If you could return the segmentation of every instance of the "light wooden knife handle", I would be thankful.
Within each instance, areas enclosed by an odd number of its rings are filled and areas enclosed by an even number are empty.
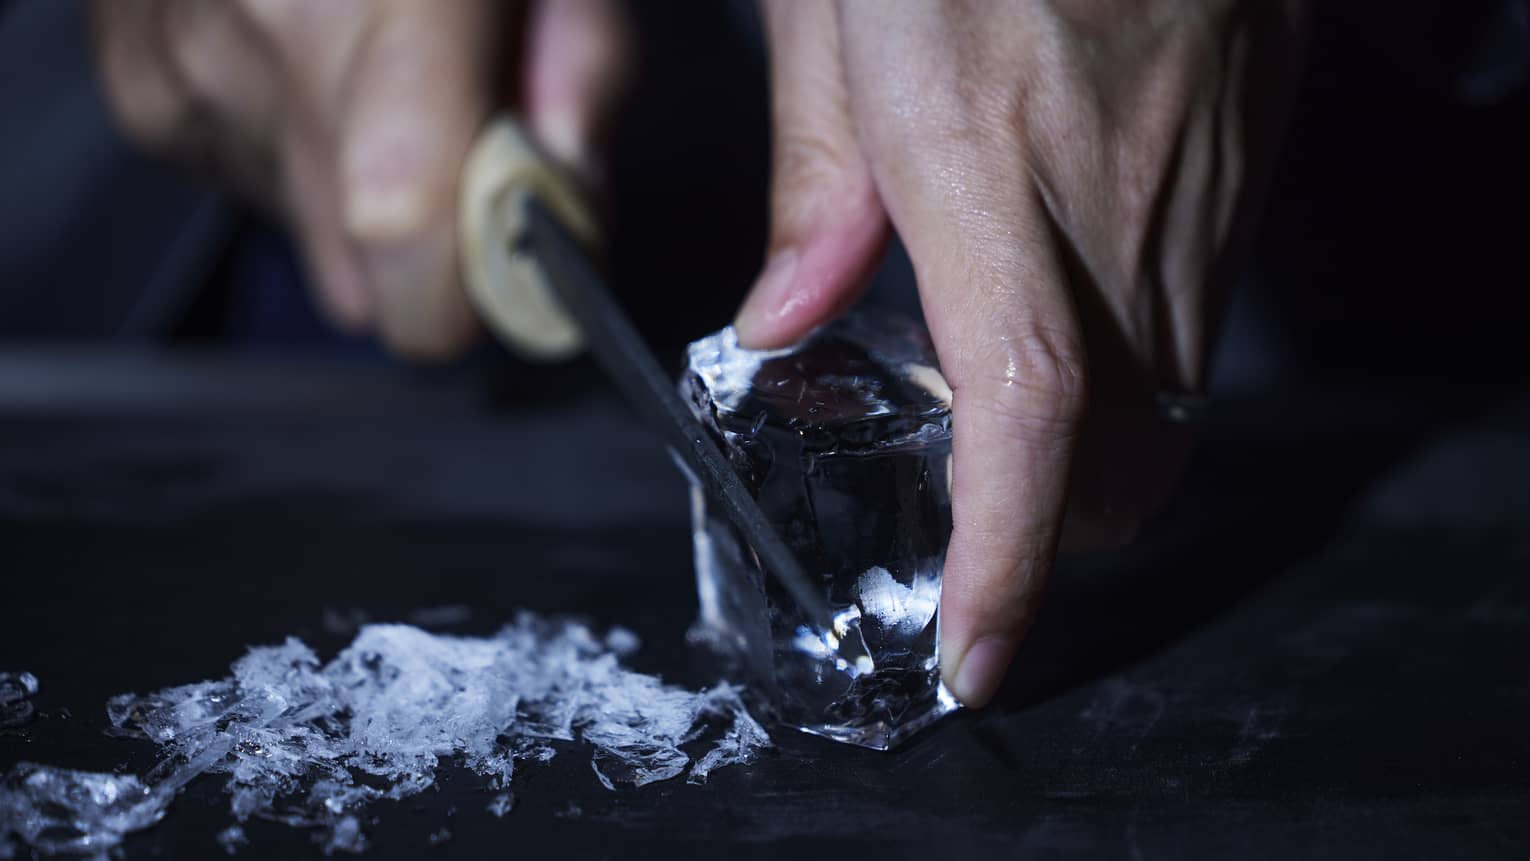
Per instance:
[[[459,250],[462,276],[468,296],[491,331],[510,348],[525,358],[544,361],[567,359],[583,349],[583,337],[575,321],[563,309],[534,256],[514,250],[525,231],[525,201],[534,195],[542,201],[583,244],[597,248],[600,239],[597,223],[573,184],[538,150],[518,124],[505,115],[491,119],[478,138],[465,163],[459,197]]]

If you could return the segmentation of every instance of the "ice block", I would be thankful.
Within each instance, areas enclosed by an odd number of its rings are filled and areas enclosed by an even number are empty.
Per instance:
[[[807,732],[885,750],[959,706],[940,683],[938,617],[942,566],[951,530],[950,495],[951,455],[950,395],[925,330],[910,320],[883,312],[862,309],[823,328],[791,348],[767,352],[742,349],[730,327],[690,344],[680,388],[695,413],[716,439],[775,528],[779,531],[836,614],[832,631],[815,624],[762,568],[732,525],[712,510],[699,488],[692,491],[696,572],[701,613],[694,637],[720,652],[768,698],[778,720]]]

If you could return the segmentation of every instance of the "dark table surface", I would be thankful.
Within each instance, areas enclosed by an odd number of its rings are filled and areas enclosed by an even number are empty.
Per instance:
[[[446,770],[439,792],[371,809],[372,856],[687,857],[724,849],[728,857],[949,857],[957,852],[1120,857],[1526,857],[1530,821],[1530,395],[1367,385],[1220,404],[1176,501],[1131,550],[1064,564],[1043,618],[995,707],[950,718],[890,755],[776,731],[777,748],[753,765],[722,770],[705,787],[672,782],[637,790],[601,788],[580,750],[516,774],[517,808],[502,820],[483,812],[488,796],[469,773]],[[663,451],[587,373],[559,397],[490,396],[472,377],[311,360],[11,348],[0,351],[0,667],[40,676],[39,716],[22,735],[0,735],[0,771],[21,760],[92,769],[147,768],[155,759],[148,743],[103,737],[107,697],[222,675],[247,646],[299,635],[328,655],[349,640],[324,618],[401,619],[416,609],[463,604],[471,613],[451,630],[488,634],[522,607],[630,626],[645,640],[636,667],[691,685],[708,681],[681,638],[695,611],[683,487]],[[128,839],[127,856],[211,857],[229,817],[219,778],[194,782],[161,825]],[[256,821],[242,857],[318,854],[306,835]],[[430,847],[426,837],[445,826],[453,839]]]

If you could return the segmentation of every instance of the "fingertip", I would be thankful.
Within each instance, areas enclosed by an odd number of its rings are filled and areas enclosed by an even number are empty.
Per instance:
[[[478,332],[476,319],[458,280],[451,222],[406,242],[365,248],[361,254],[368,287],[377,306],[377,330],[388,350],[401,358],[421,362],[442,362],[459,356],[473,343]]]
[[[461,357],[474,340],[474,330],[464,329],[449,331],[438,330],[432,331],[408,330],[398,333],[385,329],[382,338],[384,346],[395,357],[417,365],[441,365]]]
[[[741,345],[750,349],[774,349],[788,346],[847,310],[857,301],[867,287],[867,260],[875,262],[879,245],[861,238],[847,242],[843,235],[824,234],[817,237],[802,251],[790,246],[773,253],[740,309],[734,323]]]
[[[992,699],[1034,618],[1035,596],[1023,585],[1029,580],[1015,567],[994,568],[991,548],[972,545],[962,534],[956,534],[948,552],[943,578],[940,614],[940,662],[944,684],[964,706],[980,709]],[[969,560],[984,560],[973,565]]]
[[[1017,649],[1018,641],[1009,635],[987,635],[979,638],[964,649],[943,671],[944,681],[951,693],[964,705],[970,708],[981,708],[991,702],[1001,683]]]
[[[793,287],[799,256],[796,249],[788,247],[773,253],[742,305],[733,323],[741,345],[749,349],[772,349],[784,346],[795,340],[790,313]]]
[[[340,276],[320,277],[319,293],[321,310],[325,318],[339,331],[348,335],[360,335],[370,330],[374,322],[374,312],[369,295],[360,280],[346,273]]]
[[[305,271],[323,317],[338,329],[349,334],[358,334],[370,330],[376,322],[376,309],[362,270],[361,257],[346,235],[337,178],[327,151],[315,146],[308,130],[293,125],[279,142],[285,167],[281,191],[296,239],[302,246]]]
[[[887,234],[887,222],[873,191],[865,193],[862,200],[804,230],[777,234],[775,249],[746,298],[734,322],[741,345],[753,349],[772,349],[788,346],[850,308],[868,288],[870,274],[880,261]]]

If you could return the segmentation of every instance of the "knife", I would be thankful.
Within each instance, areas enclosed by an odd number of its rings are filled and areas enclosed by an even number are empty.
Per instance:
[[[708,430],[695,417],[594,266],[586,249],[597,240],[592,220],[577,194],[510,120],[499,120],[486,130],[468,160],[462,198],[463,268],[468,291],[491,329],[515,351],[541,358],[561,358],[585,347],[622,394],[664,438],[685,468],[753,549],[765,571],[776,579],[818,629],[842,639],[846,631],[783,539],[759,507]]]

